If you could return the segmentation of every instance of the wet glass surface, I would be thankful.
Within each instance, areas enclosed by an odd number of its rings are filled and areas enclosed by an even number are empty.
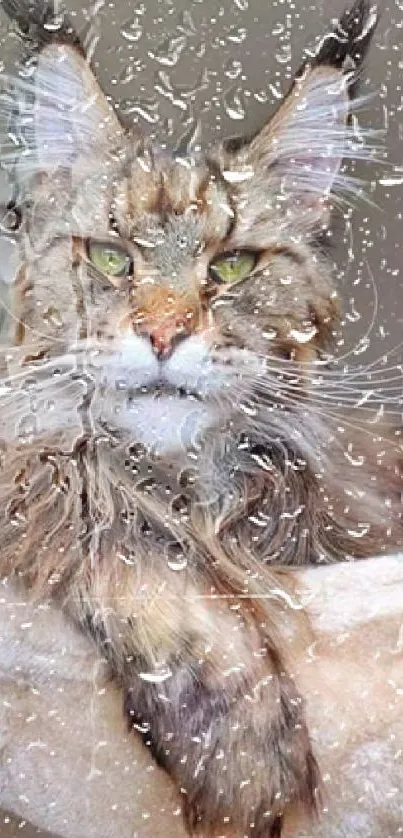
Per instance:
[[[281,102],[302,60],[326,32],[329,20],[336,18],[344,4],[275,2],[263,7],[260,0],[234,0],[221,4],[164,0],[142,3],[98,0],[92,4],[67,3],[75,29],[86,36],[97,79],[116,106],[125,126],[137,125],[163,148],[174,149],[180,158],[226,137],[253,134]],[[370,162],[350,163],[349,172],[357,178],[356,195],[339,215],[332,256],[344,306],[342,329],[337,336],[338,370],[345,383],[338,388],[325,373],[320,397],[324,415],[344,406],[374,409],[376,422],[388,414],[400,423],[402,400],[402,360],[403,290],[401,238],[403,181],[402,53],[403,3],[387,2],[362,76],[363,103],[353,127],[360,139],[360,124],[372,129],[371,141],[378,147]],[[172,402],[172,390],[157,392],[161,411],[150,418],[148,396],[149,381],[141,379],[144,402],[139,401],[135,414],[139,436],[124,460],[125,473],[130,473],[143,497],[152,496],[156,486],[164,496],[171,520],[179,527],[186,523],[194,478],[191,462],[182,468],[178,484],[161,481],[159,472],[148,469],[143,447],[149,443],[170,450],[166,435],[166,405]],[[20,444],[29,444],[38,432],[42,411],[51,425],[55,407],[63,411],[63,398],[81,400],[87,381],[74,377],[67,388],[54,391],[38,406],[32,393],[37,381],[34,370],[22,400],[13,410]],[[180,364],[173,373],[180,380],[181,403],[175,406],[175,423],[180,427],[185,446],[191,447],[198,427],[204,430],[210,420],[200,407],[200,392],[194,393]],[[1,295],[8,310],[10,289],[18,259],[14,231],[19,221],[9,206],[3,213],[0,252]],[[164,561],[172,574],[183,575],[189,570],[186,550],[173,541],[164,547]],[[135,388],[129,363],[117,372],[114,360],[104,374],[120,394]],[[12,73],[19,46],[15,34],[8,35],[3,21],[2,69]],[[43,306],[42,327],[53,334],[63,323],[64,314],[53,303]],[[138,675],[144,682],[159,685],[171,679],[172,671],[165,662]],[[0,829],[2,837],[45,835],[21,823],[9,824],[7,817]],[[266,520],[261,511],[251,511],[248,531],[257,545]],[[302,347],[314,337],[316,326],[309,323],[293,330],[293,340]],[[67,492],[73,478],[53,468],[53,487],[61,495]],[[239,408],[250,423],[258,410],[254,397],[239,398]],[[137,573],[136,556],[123,544],[120,556],[121,564]],[[24,525],[24,507],[18,504],[9,511],[15,527]],[[364,462],[362,454],[350,449],[345,453],[350,466],[359,469]],[[51,374],[69,377],[71,360],[68,356]],[[348,533],[359,541],[366,533],[365,519]],[[5,205],[13,192],[4,175],[0,188]],[[145,512],[137,523],[145,540],[150,530]],[[181,409],[190,389],[194,405],[190,416]],[[263,470],[268,468],[261,450],[255,450],[254,460]],[[28,63],[21,76],[28,82],[36,68]],[[110,414],[101,417],[106,437],[110,434]],[[282,513],[286,521],[301,514],[300,508]],[[124,426],[130,430],[133,419],[129,404]],[[109,252],[98,255],[101,260],[119,258]],[[141,244],[155,248],[159,242],[145,240]],[[0,326],[4,333],[8,320],[4,313]],[[103,288],[108,308],[111,289]],[[195,347],[194,364],[203,366]],[[201,370],[197,387],[206,387]],[[239,451],[248,446],[243,437],[239,442]],[[163,352],[165,337],[157,334]],[[23,492],[25,475],[18,476]],[[179,328],[188,328],[183,317]],[[231,172],[233,182],[240,174]],[[262,337],[272,339],[268,330]]]

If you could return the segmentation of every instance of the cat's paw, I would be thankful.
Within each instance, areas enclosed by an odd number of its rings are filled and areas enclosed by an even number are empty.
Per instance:
[[[140,684],[136,678],[126,694],[126,710],[132,726],[140,732],[159,763],[170,773],[182,795],[185,821],[191,835],[237,838],[280,838],[284,814],[289,806],[299,805],[314,810],[319,777],[304,718],[302,703],[289,676],[283,672],[271,672],[255,682],[229,674],[219,686],[206,683],[189,667],[183,667],[160,685]]]

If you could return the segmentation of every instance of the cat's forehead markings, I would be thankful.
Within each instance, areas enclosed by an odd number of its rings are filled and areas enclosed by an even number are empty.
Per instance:
[[[178,238],[184,252],[193,253],[200,239],[206,245],[224,239],[233,223],[234,212],[228,188],[220,174],[205,164],[187,165],[174,160],[145,169],[136,159],[127,167],[122,182],[116,185],[115,201],[118,220],[126,235],[133,240],[137,237],[149,239],[149,248],[172,246],[174,236]]]
[[[168,282],[175,280],[176,285],[181,279],[186,280],[186,275],[192,267],[192,263],[199,249],[202,238],[202,225],[200,219],[185,215],[169,215],[163,226],[158,223],[158,218],[150,219],[143,229],[132,237],[134,242],[143,246],[143,259],[150,268],[159,275],[160,279]]]

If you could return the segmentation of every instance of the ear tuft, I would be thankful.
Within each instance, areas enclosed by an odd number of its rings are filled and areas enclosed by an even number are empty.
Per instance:
[[[80,49],[80,42],[68,21],[65,8],[59,0],[1,0],[1,6],[9,18],[18,28],[18,33],[24,42],[37,49],[43,47],[54,40],[56,35],[59,42],[68,43]]]
[[[376,8],[364,0],[358,0],[350,10],[344,14],[334,30],[324,38],[313,56],[304,64],[287,96],[269,123],[247,144],[232,152],[228,167],[252,166],[255,176],[249,181],[250,188],[261,192],[265,187],[268,194],[276,196],[276,203],[292,213],[306,214],[306,223],[311,226],[322,226],[328,217],[329,195],[343,199],[357,191],[357,181],[339,172],[343,159],[366,159],[372,155],[374,146],[364,144],[362,140],[371,136],[371,132],[359,132],[350,118],[354,109],[360,106],[364,100],[355,97],[359,69],[367,50],[378,20]],[[225,152],[231,155],[231,147],[226,145]]]
[[[344,12],[333,31],[323,37],[317,49],[313,62],[313,66],[326,65],[336,69],[349,71],[353,69],[358,70],[365,58],[379,19],[377,6],[364,0],[357,0],[352,7]]]

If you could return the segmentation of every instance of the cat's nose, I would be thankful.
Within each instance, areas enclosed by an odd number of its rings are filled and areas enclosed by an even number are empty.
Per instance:
[[[159,361],[164,361],[169,359],[177,345],[183,340],[190,335],[191,331],[190,324],[183,318],[173,316],[158,324],[151,324],[144,329],[145,324],[142,325],[141,333],[144,337],[148,337],[152,346],[154,353]]]
[[[131,312],[132,326],[136,333],[148,338],[155,354],[159,361],[165,361],[171,356],[178,343],[195,332],[199,325],[202,311],[198,296],[193,293],[181,291],[166,285],[151,285],[145,284],[136,289],[133,308]]]

